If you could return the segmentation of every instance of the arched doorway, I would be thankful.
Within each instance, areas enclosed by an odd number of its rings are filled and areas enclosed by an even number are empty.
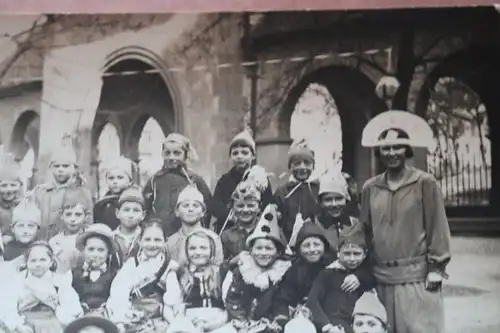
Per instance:
[[[336,170],[340,172],[342,169],[342,126],[340,117],[336,103],[326,87],[317,83],[310,83],[297,102],[291,117],[290,126],[290,135],[293,140],[305,139],[315,152],[315,169],[312,177],[318,176],[324,173],[328,170]]]
[[[98,157],[97,172],[98,177],[97,181],[98,189],[98,196],[99,198],[103,196],[107,190],[106,181],[104,175],[104,168],[107,162],[121,155],[120,138],[119,133],[116,127],[112,123],[108,122],[102,128],[97,140],[97,153]]]
[[[293,114],[301,104],[305,102],[304,97],[310,101],[311,114],[316,113],[324,129],[323,133],[316,133],[318,149],[322,147],[320,154],[331,155],[318,157],[318,160],[323,161],[323,165],[337,168],[352,175],[360,185],[374,173],[370,151],[361,147],[361,136],[363,128],[370,118],[379,113],[385,111],[387,107],[384,102],[375,95],[375,83],[357,69],[344,66],[332,66],[319,69],[305,76],[291,91],[284,103],[280,119],[280,132],[287,133],[291,137],[299,130],[291,128]],[[326,142],[320,143],[319,138],[326,139]],[[304,127],[305,121],[303,125],[299,124],[295,127]],[[313,128],[308,131],[312,132]]]
[[[144,124],[143,124],[137,146],[138,150],[138,161],[139,177],[138,181],[141,186],[144,186],[148,179],[154,175],[157,171],[161,169],[163,163],[162,152],[162,142],[165,137],[163,130],[157,121],[150,116]]]
[[[500,98],[496,88],[500,71],[500,65],[496,63],[500,53],[500,47],[492,45],[475,45],[450,56],[440,63],[428,77],[417,101],[417,112],[427,118],[435,133],[436,145],[428,154],[429,170],[441,184],[442,192],[446,202],[448,215],[454,217],[498,215],[500,211],[496,207],[500,197],[500,190],[497,186],[499,175],[494,166],[499,162],[499,135],[490,130],[490,124],[494,124],[498,116],[495,111],[500,107]]]
[[[36,170],[36,164],[39,148],[40,122],[40,117],[35,111],[29,110],[20,115],[12,131],[10,146],[9,148],[10,152],[14,154],[16,161],[20,164],[21,172],[25,190],[30,190],[35,186],[34,182]]]
[[[133,53],[121,54],[119,59],[113,59],[109,62],[103,78],[103,84],[101,97],[94,122],[94,129],[103,127],[110,118],[117,125],[119,132],[124,134],[120,138],[120,144],[121,154],[139,163],[139,151],[138,147],[141,133],[149,118],[155,119],[164,132],[169,132],[176,129],[176,111],[174,105],[174,101],[165,77],[159,70],[160,66],[156,66],[154,61],[143,56]],[[161,146],[161,142],[156,143]],[[139,178],[134,180],[138,182]]]

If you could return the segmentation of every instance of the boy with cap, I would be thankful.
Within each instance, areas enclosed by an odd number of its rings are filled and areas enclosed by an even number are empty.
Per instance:
[[[246,240],[248,237],[254,230],[259,218],[261,207],[261,194],[251,181],[242,181],[236,187],[231,197],[232,203],[232,209],[234,213],[235,224],[222,232],[221,238],[224,249],[224,255],[227,260],[231,260],[239,255],[242,251],[247,249],[246,244]]]
[[[85,203],[85,207],[92,207],[93,203],[91,192],[85,187],[85,183],[78,169],[76,154],[70,144],[64,144],[60,147],[57,147],[52,154],[49,167],[52,174],[52,179],[46,183],[38,186],[34,189],[34,195],[42,214],[40,233],[40,239],[48,240],[63,230],[64,226],[60,217],[60,213],[66,202],[70,198],[77,198]],[[89,221],[93,221],[92,211],[90,212]]]
[[[355,305],[352,317],[352,327],[353,333],[388,333],[387,313],[386,310],[374,291],[367,291],[358,300]]]
[[[140,223],[145,219],[144,199],[140,187],[136,186],[133,186],[123,191],[118,201],[118,206],[116,210],[116,215],[121,224],[114,230],[114,239],[117,244],[120,260],[122,263],[124,261],[138,248],[139,244],[141,230]]]
[[[2,240],[4,245],[8,243],[12,240],[12,236],[10,228],[12,221],[12,214],[14,209],[19,203],[21,197],[22,187],[23,184],[20,175],[21,171],[12,154],[3,154],[0,169],[0,232],[2,236]]]
[[[244,179],[247,172],[255,163],[256,153],[256,146],[250,130],[244,130],[236,135],[232,140],[229,147],[229,151],[230,159],[233,165],[229,171],[221,176],[216,185],[214,192],[214,212],[217,219],[215,227],[215,232],[220,233],[230,212],[231,198],[234,191],[238,184]],[[274,201],[272,188],[269,184],[262,194],[262,198],[263,208]],[[232,220],[226,224],[226,229],[234,225],[234,221]]]
[[[4,246],[4,251],[3,256],[5,261],[11,261],[16,268],[20,268],[24,263],[24,253],[37,238],[40,229],[41,213],[37,206],[29,200],[23,200],[19,205],[14,208],[12,216],[11,232],[13,236],[13,240]]]
[[[173,260],[179,263],[186,263],[185,242],[189,234],[196,229],[203,228],[202,222],[206,209],[203,196],[201,192],[196,187],[188,185],[183,190],[178,196],[176,208],[176,216],[181,220],[181,228],[175,233],[167,239],[167,252]],[[223,260],[223,254],[222,251],[214,255],[219,263]],[[219,244],[218,249],[222,250],[222,244]],[[220,242],[219,237],[215,234],[215,238]]]
[[[360,298],[364,291],[374,287],[373,277],[362,282],[359,287],[344,288],[346,283],[351,275],[358,274],[363,269],[362,264],[366,257],[366,250],[364,234],[358,229],[342,236],[337,259],[319,274],[313,284],[307,299],[307,306],[312,312],[313,321],[322,333],[339,333],[344,332],[348,333],[352,332],[351,327],[351,320],[352,314],[356,301]]]
[[[94,219],[96,223],[102,223],[107,225],[114,231],[120,224],[120,222],[116,216],[116,210],[118,207],[118,200],[123,191],[133,185],[133,169],[134,163],[130,160],[122,156],[121,156],[107,163],[104,168],[104,174],[108,190],[101,199],[97,201],[94,207]]]
[[[316,199],[318,195],[319,185],[319,181],[310,179],[315,165],[314,152],[303,139],[292,143],[288,153],[288,167],[291,173],[289,181],[277,189],[275,193],[275,199],[278,209],[281,214],[280,225],[287,240],[291,239],[295,223],[297,219],[313,219],[318,211],[318,207]]]
[[[162,146],[162,151],[164,162],[162,169],[159,171],[148,180],[144,188],[144,196],[146,204],[147,218],[158,218],[163,222],[166,235],[170,236],[179,230],[181,223],[175,214],[177,202],[177,198],[181,191],[188,185],[195,185],[203,195],[205,204],[207,208],[202,224],[208,227],[212,214],[212,195],[210,190],[203,178],[189,169],[187,165],[188,161],[196,161],[197,157],[196,153],[191,144],[190,140],[181,134],[177,133],[171,133],[166,138]]]
[[[351,199],[349,194],[347,182],[341,174],[327,174],[320,179],[318,195],[319,213],[314,220],[316,224],[322,231],[327,239],[332,250],[337,250],[340,237],[345,233],[359,226],[359,220],[349,215],[346,209],[347,205]]]

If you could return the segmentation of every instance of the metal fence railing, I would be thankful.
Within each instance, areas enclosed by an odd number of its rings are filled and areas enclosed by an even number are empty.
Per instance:
[[[489,196],[492,185],[491,176],[491,164],[480,161],[461,158],[458,156],[452,159],[444,158],[437,153],[428,156],[429,170],[436,178],[440,185],[445,202],[448,207],[481,206],[486,206],[490,204]]]

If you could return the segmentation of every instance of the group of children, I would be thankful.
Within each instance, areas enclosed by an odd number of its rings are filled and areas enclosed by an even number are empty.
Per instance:
[[[294,143],[290,148],[288,162],[291,175],[288,182],[273,193],[266,171],[255,163],[255,144],[250,133],[243,131],[231,141],[229,153],[233,166],[218,182],[213,195],[202,178],[187,167],[187,162],[195,153],[188,139],[180,134],[170,134],[163,143],[164,166],[147,183],[144,190],[133,183],[133,163],[123,156],[106,166],[105,176],[109,191],[95,205],[79,171],[75,153],[66,147],[56,149],[50,161],[51,182],[39,186],[30,194],[13,193],[20,189],[21,181],[12,165],[0,169],[0,195],[2,246],[0,332],[37,333],[61,332],[70,328],[92,326],[95,332],[109,332],[109,324],[119,332],[169,332],[257,333],[262,332],[387,333],[387,316],[374,291],[374,281],[368,261],[365,238],[357,226],[355,193],[344,175],[326,175],[319,179],[311,179],[314,163],[314,153],[305,142]]]

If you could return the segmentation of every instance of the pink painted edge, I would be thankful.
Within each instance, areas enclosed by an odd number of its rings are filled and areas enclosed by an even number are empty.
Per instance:
[[[0,0],[0,13],[7,14],[67,13],[135,13],[180,12],[215,12],[268,11],[291,10],[323,10],[356,9],[377,9],[431,7],[488,6],[500,1],[490,0],[312,0],[306,1],[290,0],[169,0]]]

